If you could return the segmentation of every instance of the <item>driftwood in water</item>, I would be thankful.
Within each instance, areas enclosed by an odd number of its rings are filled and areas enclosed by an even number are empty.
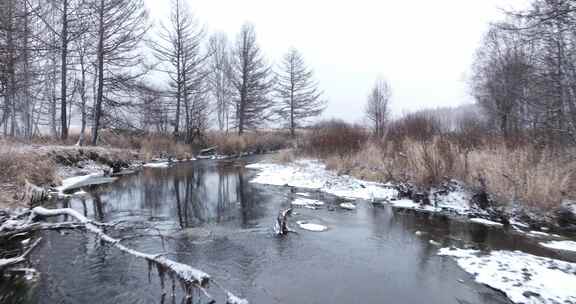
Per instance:
[[[288,224],[288,217],[291,213],[292,212],[292,208],[287,209],[283,210],[278,214],[274,227],[274,231],[276,235],[285,235],[292,231],[289,229]]]
[[[70,208],[54,209],[48,209],[41,207],[36,207],[20,214],[14,215],[0,225],[0,236],[9,236],[21,233],[30,232],[35,230],[56,229],[82,229],[94,234],[102,241],[114,247],[123,252],[144,260],[148,263],[150,269],[154,266],[158,271],[160,276],[162,287],[164,287],[164,279],[167,274],[171,278],[173,283],[179,282],[186,295],[187,302],[191,301],[193,292],[195,288],[203,292],[213,304],[215,302],[211,295],[206,291],[209,283],[213,283],[224,291],[227,297],[227,303],[232,304],[248,304],[247,300],[235,296],[216,282],[206,273],[191,266],[174,261],[165,257],[161,254],[148,254],[132,249],[121,244],[121,240],[113,238],[108,235],[103,231],[102,227],[111,225],[98,223],[90,220],[78,212]],[[16,258],[0,260],[0,268],[5,267],[23,262],[32,249],[40,242],[36,241],[24,254]],[[45,224],[37,221],[47,217],[64,216],[72,217],[76,222],[49,224]]]
[[[26,180],[25,183],[24,193],[23,194],[21,200],[26,203],[33,205],[37,204],[43,201],[50,199],[50,197],[49,192],[45,189],[37,186],[33,184]]]

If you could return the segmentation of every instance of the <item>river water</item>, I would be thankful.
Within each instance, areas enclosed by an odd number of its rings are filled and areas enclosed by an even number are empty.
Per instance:
[[[244,168],[245,162],[198,161],[191,163],[182,163],[168,169],[151,168],[132,176],[125,176],[112,184],[87,189],[89,196],[58,203],[57,207],[71,207],[101,222],[122,222],[113,235],[124,239],[123,244],[148,253],[168,253],[168,257],[201,269],[209,274],[223,286],[253,303],[358,303],[371,304],[394,303],[434,304],[461,303],[510,303],[502,293],[476,283],[450,258],[436,255],[439,244],[524,251],[545,256],[556,257],[554,253],[525,238],[498,228],[466,223],[439,215],[421,214],[384,207],[376,207],[360,202],[357,210],[349,211],[333,207],[340,203],[337,198],[315,192],[308,192],[311,197],[326,202],[326,206],[318,210],[296,209],[290,221],[298,233],[279,238],[273,235],[271,227],[279,210],[288,206],[294,197],[306,190],[261,185],[250,183],[256,172]],[[175,297],[171,297],[171,288],[164,294],[155,270],[150,273],[146,263],[100,243],[93,235],[77,232],[44,232],[41,245],[32,256],[32,265],[41,273],[34,283],[25,283],[17,279],[3,279],[0,283],[0,299],[2,303],[181,303],[182,294],[177,287]],[[324,232],[312,232],[298,229],[295,223],[299,219],[326,225],[329,229]],[[224,303],[223,293],[210,287],[218,303]],[[205,298],[198,296],[194,303],[206,303]],[[156,237],[160,233],[166,237]]]

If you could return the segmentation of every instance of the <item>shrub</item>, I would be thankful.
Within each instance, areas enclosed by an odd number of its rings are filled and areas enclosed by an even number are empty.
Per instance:
[[[331,120],[316,124],[308,133],[304,141],[304,146],[305,152],[313,156],[326,157],[336,155],[342,157],[354,154],[359,151],[368,140],[368,135],[365,129],[358,126],[351,125],[343,121],[337,120]]]

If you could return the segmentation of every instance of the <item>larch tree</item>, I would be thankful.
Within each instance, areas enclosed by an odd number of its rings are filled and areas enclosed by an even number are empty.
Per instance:
[[[92,144],[96,145],[98,141],[98,134],[107,105],[112,110],[121,106],[126,99],[130,99],[126,92],[131,90],[138,78],[145,72],[137,69],[143,66],[143,58],[138,51],[144,36],[148,29],[147,21],[148,15],[143,0],[90,0],[89,5],[95,18],[96,29],[95,33],[96,41],[96,95],[93,112]]]
[[[168,74],[170,79],[170,88],[169,95],[173,98],[175,110],[173,134],[178,137],[181,132],[181,125],[183,112],[189,103],[190,91],[196,83],[203,59],[200,55],[200,50],[204,35],[204,31],[191,13],[185,1],[181,0],[172,0],[171,5],[171,12],[168,26],[162,24],[162,29],[159,34],[159,41],[153,43],[152,47],[157,58],[161,62],[160,70]],[[184,119],[185,124],[188,124],[188,120]],[[186,118],[188,113],[184,112]]]
[[[319,116],[324,110],[326,105],[326,101],[322,99],[322,93],[318,88],[318,84],[313,78],[313,71],[307,67],[301,54],[295,49],[291,49],[284,57],[277,78],[276,94],[280,101],[277,111],[281,118],[286,122],[292,136],[295,136],[295,132],[297,128],[303,126],[308,119]]]
[[[235,121],[238,134],[241,135],[248,129],[255,129],[262,126],[265,122],[269,120],[273,114],[273,101],[271,97],[272,90],[275,82],[271,68],[264,60],[261,50],[256,41],[256,34],[253,26],[249,24],[244,24],[238,37],[233,54],[232,72],[231,72],[233,84],[235,88],[235,96],[234,100],[235,108]]]
[[[374,135],[379,138],[385,137],[385,129],[388,118],[390,107],[390,102],[392,94],[392,90],[390,85],[385,79],[378,79],[374,85],[368,97],[366,108],[366,115],[371,125]]]
[[[210,91],[214,101],[214,106],[217,118],[217,122],[219,130],[228,132],[231,112],[232,101],[234,90],[231,79],[231,64],[230,51],[226,35],[222,33],[217,33],[210,37],[209,44],[210,61],[209,64],[210,77],[209,75]]]

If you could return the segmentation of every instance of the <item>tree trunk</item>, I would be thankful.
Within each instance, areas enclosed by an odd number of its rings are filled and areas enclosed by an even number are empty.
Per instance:
[[[66,140],[68,136],[67,106],[67,70],[68,36],[68,0],[63,0],[62,15],[62,25],[61,38],[62,42],[61,49],[61,110],[61,139]]]
[[[94,111],[94,124],[92,138],[92,144],[97,146],[98,138],[98,133],[100,125],[100,120],[101,116],[103,97],[104,75],[104,9],[105,1],[101,0],[99,10],[99,19],[98,42],[97,56],[98,68],[98,82],[96,103]]]

